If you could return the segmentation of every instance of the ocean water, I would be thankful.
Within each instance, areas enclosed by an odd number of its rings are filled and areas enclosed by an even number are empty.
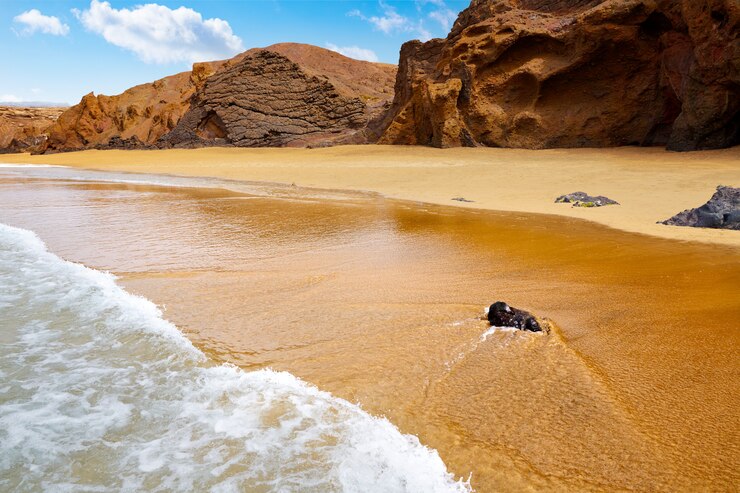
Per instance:
[[[262,370],[247,372],[232,366],[212,363],[148,300],[128,293],[116,284],[115,276],[58,258],[30,231],[0,224],[0,491],[213,491],[288,492],[292,491],[401,492],[470,492],[469,483],[453,477],[435,450],[423,446],[416,437],[402,434],[393,424],[314,387],[285,372]]]

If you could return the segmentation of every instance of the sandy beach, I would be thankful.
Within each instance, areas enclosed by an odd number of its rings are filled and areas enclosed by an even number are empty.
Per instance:
[[[669,152],[658,148],[570,149],[538,150],[474,148],[443,149],[395,146],[343,146],[333,148],[311,149],[264,148],[258,149],[213,148],[189,150],[137,151],[88,151],[47,155],[7,155],[0,157],[0,162],[62,165],[92,169],[208,177],[277,183],[315,188],[372,191],[391,198],[480,209],[552,214],[588,220],[621,230],[674,239],[740,246],[737,232],[660,225],[655,223],[686,209],[699,206],[709,200],[717,185],[740,186],[740,148],[686,153]],[[592,195],[604,195],[618,201],[621,205],[588,209],[553,203],[556,196],[581,190]],[[461,197],[474,202],[458,202],[450,199]]]
[[[455,477],[469,477],[477,491],[698,491],[731,491],[738,480],[737,371],[740,263],[735,232],[654,226],[657,208],[683,208],[703,203],[718,183],[737,184],[735,150],[684,155],[648,150],[661,157],[686,161],[673,175],[664,171],[660,191],[650,189],[659,173],[638,166],[636,148],[607,151],[561,151],[570,182],[559,176],[555,185],[543,158],[516,174],[522,193],[500,183],[515,166],[501,164],[488,171],[485,163],[509,151],[398,149],[418,156],[402,166],[390,147],[315,150],[211,150],[152,152],[90,152],[14,159],[91,168],[282,182],[263,195],[217,189],[221,182],[183,181],[168,187],[166,178],[142,175],[140,184],[106,182],[105,175],[53,168],[11,170],[2,185],[2,222],[34,230],[60,257],[118,273],[124,287],[166,308],[165,316],[214,361],[234,364],[250,372],[270,368],[290,373],[391,422],[438,452]],[[503,299],[556,322],[556,331],[549,335],[490,331],[480,313],[493,299]],[[624,205],[582,210],[548,202],[557,188],[609,195],[625,204],[642,199],[645,208]],[[550,215],[463,209],[448,197],[465,196],[477,208],[538,204],[542,211],[590,219],[601,224]],[[370,190],[377,194],[315,193],[301,187]],[[512,201],[500,201],[478,181],[489,181]],[[524,159],[560,153],[510,151]],[[573,158],[591,155],[599,170]],[[652,209],[644,197],[661,197]],[[687,188],[693,198],[687,201],[678,191]],[[387,167],[386,180],[372,170]],[[378,194],[413,200],[388,200]]]

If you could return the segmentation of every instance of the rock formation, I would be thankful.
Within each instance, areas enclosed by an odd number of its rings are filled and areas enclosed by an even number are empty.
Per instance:
[[[227,145],[247,146],[320,145],[341,142],[363,143],[378,136],[367,127],[389,107],[393,94],[396,66],[354,60],[328,50],[308,45],[286,43],[247,51],[229,60],[194,64],[192,72],[185,72],[131,88],[119,95],[111,96],[88,94],[76,105],[65,111],[48,131],[48,139],[36,148],[36,152],[67,151],[94,148],[113,148],[124,149],[178,146]]]
[[[700,227],[722,229],[740,230],[740,188],[736,188],[723,186],[718,186],[716,191],[707,203],[697,208],[686,210],[661,223],[664,224],[682,226]]]
[[[591,196],[583,192],[576,192],[564,195],[563,195],[556,198],[555,203],[571,203],[573,207],[599,207],[609,205],[619,205],[619,203],[614,200],[604,196]]]
[[[447,38],[407,42],[401,50],[393,107],[385,119],[380,143],[432,145],[442,147],[477,145],[532,148],[637,145],[664,145],[673,150],[720,148],[740,144],[740,5],[737,0],[475,0],[460,14]]]
[[[526,311],[510,307],[506,302],[498,301],[490,305],[486,315],[489,322],[492,326],[499,327],[508,327],[531,332],[540,332],[544,329],[533,315]]]
[[[46,139],[46,131],[66,108],[62,107],[32,107],[10,106],[0,106],[0,153],[19,152],[42,145]]]
[[[135,86],[118,95],[112,96],[88,94],[82,98],[81,102],[65,111],[48,131],[48,140],[37,151],[43,152],[68,151],[92,148],[118,148],[120,143],[129,143],[123,148],[132,148],[131,143],[136,143],[136,147],[152,146],[163,135],[172,130],[189,107],[190,99],[205,80],[227,62],[195,63],[192,71],[169,76],[151,83]]]
[[[284,44],[261,50],[249,50],[237,61],[210,77],[192,99],[192,106],[172,131],[161,139],[162,144],[171,146],[230,145],[243,147],[272,146],[318,146],[340,143],[368,143],[368,126],[385,110],[392,97],[392,84],[395,73],[395,66],[358,61],[324,49],[306,45]]]

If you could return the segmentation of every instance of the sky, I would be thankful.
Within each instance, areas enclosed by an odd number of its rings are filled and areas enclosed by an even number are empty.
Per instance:
[[[353,58],[397,64],[400,46],[406,41],[446,36],[459,11],[470,3],[464,0],[433,0],[377,1],[330,0],[316,1],[288,0],[159,0],[155,3],[125,0],[0,0],[0,48],[3,54],[3,69],[0,78],[0,102],[40,101],[75,104],[87,93],[117,94],[132,86],[190,69],[193,62],[228,58],[247,49],[282,42],[308,43],[337,51]]]

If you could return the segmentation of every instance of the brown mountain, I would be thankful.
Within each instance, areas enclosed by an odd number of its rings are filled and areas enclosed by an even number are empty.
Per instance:
[[[152,145],[163,135],[169,132],[176,124],[189,107],[190,99],[207,78],[228,62],[195,63],[192,71],[169,76],[151,83],[135,86],[118,95],[112,96],[88,94],[82,98],[81,102],[67,109],[48,131],[48,139],[39,150],[43,152],[52,151],[67,151],[109,146],[116,147],[140,147],[146,145]]]
[[[339,141],[366,142],[365,127],[387,107],[392,99],[396,68],[392,65],[371,63],[350,59],[332,51],[308,45],[285,43],[261,49],[250,50],[229,60],[195,64],[192,70],[133,87],[116,96],[87,94],[81,102],[63,113],[49,131],[49,138],[37,151],[43,152],[64,151],[92,148],[131,148],[214,145],[266,146],[322,144]]]
[[[172,131],[161,139],[164,144],[173,146],[232,145],[245,147],[264,146],[301,146],[343,143],[364,143],[377,137],[367,128],[383,114],[393,96],[393,84],[396,66],[354,60],[328,50],[308,45],[285,43],[271,46],[267,48],[250,50],[208,79],[192,100],[192,106]]]
[[[15,105],[0,105],[0,152],[21,152],[40,145],[46,140],[46,131],[66,109],[65,107],[26,107]]]
[[[460,14],[447,39],[408,42],[402,46],[393,107],[386,118],[381,143],[434,145],[440,147],[478,145],[527,148],[638,145],[666,145],[674,151],[726,147],[740,143],[740,4],[735,0],[475,0]]]

